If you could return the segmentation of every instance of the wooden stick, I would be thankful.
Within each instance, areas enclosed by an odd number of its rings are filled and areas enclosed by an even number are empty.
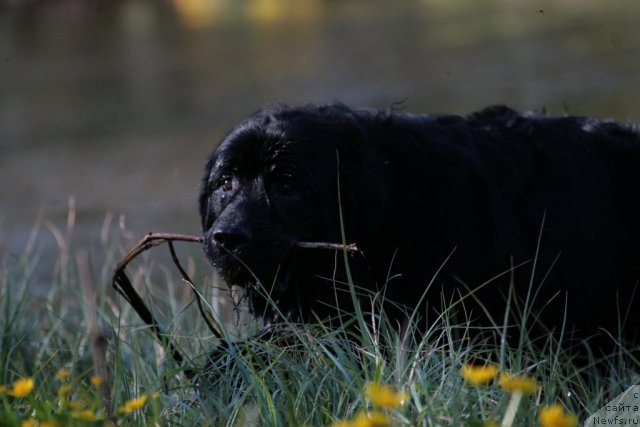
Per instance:
[[[181,241],[201,243],[203,242],[203,237],[198,236],[170,233],[165,233],[149,232],[143,239],[139,241],[121,261],[117,265],[115,271],[122,270],[134,259],[141,253],[151,248],[152,247],[160,245],[169,241]]]
[[[314,249],[342,250],[360,252],[359,249],[355,243],[347,244],[336,243],[322,242],[297,242],[296,246],[303,248]]]
[[[179,365],[182,365],[184,358],[180,351],[175,347],[166,333],[164,333],[159,324],[131,283],[125,272],[126,266],[140,254],[148,249],[166,242],[177,241],[202,242],[203,238],[194,236],[169,233],[148,233],[142,240],[138,242],[126,256],[117,264],[112,277],[112,285],[116,291],[122,295],[137,313],[142,320],[149,326],[159,341],[165,344],[174,361]],[[192,372],[188,371],[186,376],[191,376]]]
[[[201,297],[196,291],[193,283],[180,264],[173,246],[173,241],[181,241],[197,243],[203,243],[204,237],[172,233],[150,232],[140,240],[117,265],[112,276],[112,284],[115,290],[123,296],[146,324],[150,326],[157,339],[166,345],[175,362],[179,365],[183,363],[184,357],[172,343],[167,334],[163,332],[159,324],[131,283],[125,272],[126,266],[142,253],[153,247],[168,243],[172,258],[182,277],[194,290],[200,312],[212,333],[219,339],[223,340],[222,334],[216,330],[204,312],[200,299]],[[347,244],[324,242],[297,242],[295,246],[305,249],[322,249],[361,252],[355,243]]]

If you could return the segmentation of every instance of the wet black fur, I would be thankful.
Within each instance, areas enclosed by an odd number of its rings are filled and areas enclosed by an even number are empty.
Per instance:
[[[567,303],[567,328],[582,337],[597,333],[601,327],[617,337],[619,318],[629,312],[623,331],[629,341],[636,340],[640,314],[639,297],[633,293],[640,276],[640,137],[636,129],[611,122],[578,117],[551,118],[532,113],[519,113],[505,107],[492,107],[466,117],[418,115],[351,109],[343,105],[309,106],[299,107],[280,106],[259,111],[238,125],[219,145],[207,164],[199,201],[207,256],[228,283],[245,286],[255,315],[275,317],[256,283],[256,277],[284,315],[307,321],[334,314],[336,305],[349,310],[349,299],[342,286],[329,279],[343,280],[340,258],[332,251],[295,248],[298,241],[342,242],[339,213],[342,208],[347,242],[356,242],[365,255],[351,258],[357,286],[384,290],[387,298],[413,308],[449,255],[427,296],[428,305],[438,311],[441,291],[448,297],[469,290],[516,265],[515,288],[520,300],[526,296],[537,252],[533,289],[546,326],[559,330]],[[483,288],[476,295],[496,319],[502,321],[509,280],[502,278]],[[476,307],[471,316],[481,318],[485,315]]]

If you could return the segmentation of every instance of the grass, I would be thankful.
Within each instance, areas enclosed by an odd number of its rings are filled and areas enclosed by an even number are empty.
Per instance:
[[[514,416],[513,425],[539,425],[538,417],[547,405],[558,404],[581,420],[638,380],[639,366],[623,358],[614,358],[607,370],[586,369],[573,363],[552,339],[535,347],[526,335],[516,346],[471,338],[469,326],[447,313],[420,339],[406,341],[384,315],[363,312],[343,314],[343,322],[361,327],[288,324],[283,335],[260,341],[252,339],[233,346],[211,369],[205,369],[206,358],[217,344],[196,310],[192,296],[169,261],[155,251],[145,254],[127,272],[188,360],[197,377],[189,380],[123,300],[111,290],[111,269],[134,242],[123,228],[106,223],[101,238],[90,252],[73,244],[73,219],[71,215],[65,230],[53,224],[37,225],[24,253],[18,256],[5,255],[0,264],[0,386],[0,426],[59,425],[224,425],[300,426],[359,425],[433,426],[438,425],[499,425],[511,411]],[[209,308],[213,313],[232,313],[219,299],[217,284],[196,248],[180,247],[190,274],[208,301],[220,301]],[[460,374],[463,366],[494,363],[500,372],[533,379],[537,386],[529,394],[508,388],[502,380],[479,385]],[[252,325],[243,314],[241,321],[221,315],[230,335],[247,334]],[[37,242],[50,234],[56,238],[58,253],[52,264]],[[371,384],[389,385],[387,401],[372,392]],[[386,405],[395,396],[404,402]],[[23,380],[33,380],[32,388]]]

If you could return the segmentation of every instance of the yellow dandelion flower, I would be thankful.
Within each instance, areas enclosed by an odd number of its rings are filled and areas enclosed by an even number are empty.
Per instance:
[[[26,419],[21,422],[21,427],[35,427],[37,424],[37,420],[33,418],[28,418],[30,419]]]
[[[533,378],[525,376],[515,376],[508,374],[501,374],[499,381],[500,386],[506,391],[511,392],[519,392],[523,394],[530,394],[536,392],[540,386],[538,384]]]
[[[374,405],[385,408],[394,408],[402,405],[409,395],[405,392],[394,392],[390,386],[370,382],[365,385],[364,391],[366,396]]]
[[[373,412],[362,413],[357,416],[352,422],[352,427],[387,427],[392,424],[390,418],[386,415],[380,412],[376,411],[371,411]]]
[[[570,413],[566,413],[562,405],[558,404],[553,405],[542,408],[539,414],[539,420],[542,427],[573,427],[577,426],[578,422],[576,415]]]
[[[64,369],[60,369],[56,374],[56,378],[57,378],[62,381],[66,380],[69,376],[70,374],[69,370],[62,368]]]
[[[125,403],[124,405],[119,408],[119,412],[122,413],[129,413],[133,412],[138,409],[142,408],[145,404],[147,399],[147,396],[143,394],[139,398],[130,400]]]
[[[6,394],[8,391],[8,387],[5,385],[0,385],[0,395]]]
[[[468,382],[474,385],[483,385],[488,383],[494,379],[497,375],[499,371],[498,366],[494,365],[475,366],[468,364],[463,366],[461,373],[464,379]]]
[[[21,378],[13,382],[12,389],[8,391],[8,394],[14,397],[18,398],[27,396],[33,389],[35,384],[33,379],[29,377],[24,377],[26,378]]]
[[[96,421],[101,419],[102,418],[98,416],[91,410],[89,409],[81,411],[71,413],[73,417],[80,420],[85,421]]]
[[[90,378],[90,382],[94,387],[98,388],[102,385],[104,381],[102,377],[98,375],[92,375]]]
[[[369,412],[362,412],[357,415],[351,420],[340,420],[335,422],[331,424],[331,427],[388,427],[391,423],[390,418],[386,415],[380,412],[376,411]]]
[[[63,400],[62,405],[67,409],[72,411],[76,411],[82,408],[83,404],[81,401],[75,400],[71,401]]]
[[[71,390],[71,386],[67,384],[64,384],[59,387],[58,392],[59,396],[65,396],[69,394]]]

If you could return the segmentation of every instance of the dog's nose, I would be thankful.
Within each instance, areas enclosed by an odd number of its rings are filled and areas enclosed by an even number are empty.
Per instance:
[[[250,239],[249,233],[246,229],[236,226],[228,226],[224,227],[218,227],[212,232],[213,239],[216,243],[230,250],[235,249],[247,243]]]

